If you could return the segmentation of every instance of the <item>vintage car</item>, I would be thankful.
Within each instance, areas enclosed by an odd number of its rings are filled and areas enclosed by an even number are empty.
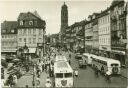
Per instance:
[[[79,67],[82,68],[86,68],[87,64],[85,60],[81,57],[82,58],[78,60]]]

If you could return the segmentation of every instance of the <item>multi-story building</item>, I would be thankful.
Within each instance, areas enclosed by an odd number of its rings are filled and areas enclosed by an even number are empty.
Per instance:
[[[17,46],[17,21],[3,21],[5,22],[1,23],[1,53],[10,54],[16,54]]]
[[[125,55],[126,47],[126,43],[125,43],[122,41],[126,39],[126,15],[125,4],[124,0],[119,0],[121,1],[114,0],[111,5],[110,8],[110,13],[111,21],[110,19],[111,25],[111,47],[112,51],[113,55],[112,53],[113,58],[117,59],[118,60],[123,64],[125,64]]]
[[[92,48],[93,46],[93,52],[94,54],[98,54],[99,46],[99,40],[98,27],[98,17],[99,13],[93,13],[92,16],[92,20],[93,20],[92,24],[93,28],[93,43]]]
[[[26,45],[27,45],[29,49],[29,53],[35,53],[37,46],[37,45],[44,45],[45,41],[44,34],[45,36],[45,28],[46,24],[44,20],[41,19],[41,18],[36,11],[34,13],[30,12],[22,13],[21,12],[18,18],[18,32],[17,37],[18,45],[18,49]],[[42,46],[43,49],[44,46]]]
[[[65,35],[65,39],[66,47],[68,50],[73,49],[72,46],[73,40],[71,36],[72,35],[71,32],[72,34],[71,26],[68,26],[66,29]]]
[[[91,49],[92,51],[93,43],[93,32],[92,19],[92,15],[89,15],[88,18],[88,20],[85,24],[85,52],[90,52],[88,53],[92,52]]]
[[[111,51],[111,37],[110,22],[110,12],[108,7],[107,9],[101,12],[98,18],[98,27],[99,31],[98,29],[99,35],[99,50],[101,50],[100,54],[104,56],[105,55],[106,56],[107,54],[108,58],[110,56],[108,51]]]
[[[125,3],[125,9],[127,14],[126,17],[126,33],[127,37],[125,42],[126,44],[126,64],[128,67],[128,1],[126,2]]]

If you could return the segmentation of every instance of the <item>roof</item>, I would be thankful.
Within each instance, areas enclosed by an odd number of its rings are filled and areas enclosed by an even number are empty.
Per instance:
[[[61,55],[57,55],[59,56],[56,56],[55,61],[67,61],[66,57]]]
[[[123,0],[113,0],[111,4],[111,7],[113,7],[125,1]]]
[[[17,27],[18,25],[17,21],[3,21],[5,22],[1,23],[1,33],[4,34],[17,34]]]
[[[62,61],[58,61],[60,62],[55,62],[54,65],[54,73],[67,73],[65,72],[69,73],[67,72],[73,72],[73,70],[69,64],[68,62]]]
[[[31,19],[35,20],[33,19],[38,19],[43,21],[45,20],[42,20],[38,13],[37,12],[36,10],[34,13],[30,12],[20,13],[19,17],[18,15],[18,20],[33,20]]]

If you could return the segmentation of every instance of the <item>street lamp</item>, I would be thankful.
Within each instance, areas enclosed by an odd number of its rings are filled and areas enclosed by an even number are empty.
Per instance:
[[[27,55],[29,52],[29,50],[26,44],[26,43],[25,41],[25,46],[23,47],[25,59],[26,63],[25,64],[27,63],[28,59],[27,60]],[[28,69],[26,65],[26,69],[28,72],[29,69],[29,67]]]

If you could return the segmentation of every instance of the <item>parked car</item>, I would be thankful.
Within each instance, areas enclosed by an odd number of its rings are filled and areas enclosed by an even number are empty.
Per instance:
[[[86,68],[87,64],[86,62],[83,58],[82,56],[81,59],[78,60],[79,67],[82,68]]]

